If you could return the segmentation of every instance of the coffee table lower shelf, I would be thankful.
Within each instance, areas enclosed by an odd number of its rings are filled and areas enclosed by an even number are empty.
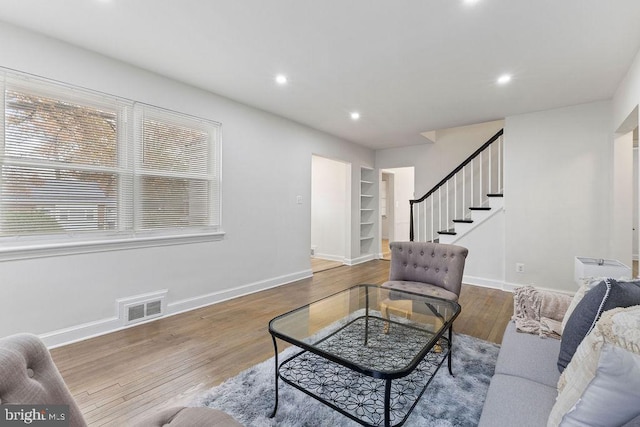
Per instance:
[[[396,379],[379,379],[365,375],[308,351],[303,351],[282,362],[278,370],[279,377],[285,382],[313,397],[364,426],[402,426],[440,367],[450,352],[450,341],[442,336],[440,342],[442,350],[438,352],[430,351],[413,371],[407,376]],[[388,380],[389,384],[389,420],[385,420],[385,395]]]

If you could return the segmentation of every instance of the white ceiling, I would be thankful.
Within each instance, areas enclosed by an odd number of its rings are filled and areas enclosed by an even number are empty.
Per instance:
[[[511,115],[611,98],[640,47],[640,0],[480,0],[472,6],[461,0],[41,0],[0,0],[0,20],[16,24],[274,113],[372,148],[379,148],[427,143],[422,132],[504,118]],[[495,80],[505,72],[514,75],[511,84],[498,86]],[[273,80],[278,72],[289,76],[289,85],[278,87]],[[360,121],[351,121],[349,113],[358,110],[362,115]]]

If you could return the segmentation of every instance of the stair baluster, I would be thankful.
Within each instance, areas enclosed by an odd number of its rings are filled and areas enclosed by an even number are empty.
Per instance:
[[[455,235],[455,223],[471,223],[470,215],[472,210],[489,210],[488,202],[490,197],[502,197],[503,187],[503,130],[500,130],[491,138],[421,198],[410,201],[410,240],[427,241],[439,241],[439,236],[444,234]],[[461,173],[461,183],[457,178]],[[457,209],[461,205],[461,211]]]

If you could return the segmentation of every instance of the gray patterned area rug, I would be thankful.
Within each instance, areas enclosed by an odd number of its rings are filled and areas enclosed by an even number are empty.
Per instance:
[[[200,396],[196,403],[197,406],[206,406],[223,410],[247,427],[355,427],[359,424],[279,379],[279,407],[275,419],[269,418],[275,402],[274,379],[275,360],[271,358],[243,372]],[[467,335],[454,334],[452,367],[454,376],[449,375],[445,361],[407,419],[404,426],[477,426],[489,383],[494,372],[499,346]],[[301,350],[291,347],[279,354],[280,363]],[[358,406],[367,402],[358,402],[358,393],[354,393],[347,405]],[[367,377],[372,383],[366,387],[376,390],[375,380]],[[340,378],[341,374],[338,370],[335,377]],[[401,397],[403,391],[394,394]]]

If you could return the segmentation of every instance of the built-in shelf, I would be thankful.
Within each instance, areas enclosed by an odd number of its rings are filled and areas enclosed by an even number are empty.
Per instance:
[[[375,228],[374,226],[377,222],[376,211],[376,202],[377,198],[376,192],[377,188],[376,184],[376,175],[374,169],[361,167],[360,185],[360,255],[363,256],[374,254]]]

